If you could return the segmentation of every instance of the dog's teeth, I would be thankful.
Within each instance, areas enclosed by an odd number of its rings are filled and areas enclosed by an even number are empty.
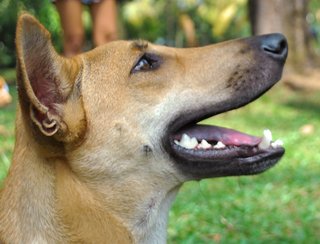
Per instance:
[[[195,137],[191,138],[186,134],[183,134],[179,144],[178,145],[187,149],[193,149],[197,147],[198,146],[198,142],[196,138]]]
[[[198,143],[198,148],[201,149],[207,149],[212,148],[212,145],[205,140],[203,139],[199,145]]]
[[[271,143],[271,147],[275,149],[283,146],[283,141],[279,139],[277,140],[276,141]]]
[[[264,134],[261,141],[258,146],[258,148],[264,150],[269,148],[271,144],[272,138],[272,134],[270,130],[266,129],[267,130],[264,130],[263,134]]]
[[[214,146],[213,148],[216,149],[222,149],[226,148],[226,144],[225,146],[221,141],[217,141],[219,142],[215,145]]]

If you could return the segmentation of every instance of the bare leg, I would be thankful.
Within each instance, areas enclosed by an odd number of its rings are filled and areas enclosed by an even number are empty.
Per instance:
[[[81,53],[84,40],[84,29],[82,21],[82,5],[80,0],[56,0],[56,6],[60,16],[61,22],[62,27],[64,32],[64,55],[68,57]]]
[[[91,11],[93,22],[93,40],[95,47],[117,39],[117,5],[116,0],[101,0],[101,2],[97,3],[91,5]]]

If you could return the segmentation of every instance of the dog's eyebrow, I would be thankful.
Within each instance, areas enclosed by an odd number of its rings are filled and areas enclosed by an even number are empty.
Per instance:
[[[147,49],[148,47],[148,42],[144,40],[136,40],[138,41],[133,41],[131,45],[132,50],[133,49],[137,49],[141,51],[143,51]]]

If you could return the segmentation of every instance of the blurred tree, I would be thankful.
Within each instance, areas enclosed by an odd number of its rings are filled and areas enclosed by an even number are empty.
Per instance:
[[[132,0],[125,3],[122,8],[122,16],[126,32],[126,38],[130,39],[141,38],[161,44],[180,47],[187,46],[203,45],[220,41],[249,35],[249,25],[246,13],[247,13],[246,6],[247,0],[169,0]]]
[[[14,65],[14,37],[15,29],[14,27],[16,22],[17,10],[17,1],[3,0],[1,1],[0,2],[0,68],[1,68]]]
[[[275,32],[281,32],[287,36],[289,45],[289,52],[284,79],[288,84],[297,88],[320,88],[320,73],[315,68],[319,68],[319,61],[311,45],[311,29],[307,22],[308,7],[311,0],[291,0],[290,2],[282,0],[271,0],[267,1],[263,0],[249,0],[249,12],[252,29],[253,34],[257,35]]]
[[[27,11],[37,17],[49,30],[53,38],[53,42],[59,51],[61,49],[60,34],[60,26],[59,17],[51,1],[47,0],[22,0],[18,1],[4,0],[0,0],[0,68],[15,67],[15,28],[18,14],[23,11]]]

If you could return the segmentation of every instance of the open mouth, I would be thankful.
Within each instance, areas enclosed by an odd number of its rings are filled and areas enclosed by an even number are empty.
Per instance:
[[[241,175],[247,175],[260,173],[273,166],[281,158],[284,153],[283,144],[281,140],[273,140],[271,130],[264,130],[263,135],[259,137],[246,134],[232,129],[215,126],[205,125],[200,125],[196,123],[192,123],[174,130],[169,133],[170,154],[174,157],[178,167],[186,174],[190,175],[194,178],[198,179],[210,177]]]

